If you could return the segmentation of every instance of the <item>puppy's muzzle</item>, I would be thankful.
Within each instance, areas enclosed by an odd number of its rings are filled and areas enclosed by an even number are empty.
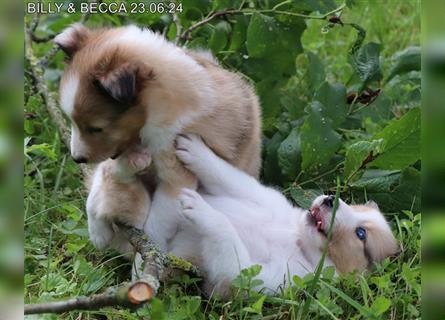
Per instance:
[[[334,195],[330,195],[326,197],[323,200],[322,204],[326,205],[326,206],[331,208],[333,207],[334,199],[335,201],[335,197]]]
[[[85,157],[73,157],[73,160],[77,163],[81,164],[82,163],[87,163],[88,161],[89,160]]]

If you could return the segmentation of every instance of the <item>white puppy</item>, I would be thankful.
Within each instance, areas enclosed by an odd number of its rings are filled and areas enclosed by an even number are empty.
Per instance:
[[[179,197],[183,215],[178,217],[179,231],[169,244],[169,249],[172,253],[187,259],[198,265],[205,273],[205,288],[208,293],[215,291],[222,295],[228,295],[231,282],[239,273],[241,269],[257,264],[263,265],[259,278],[264,281],[266,292],[272,293],[281,285],[289,284],[288,274],[302,276],[314,271],[321,257],[332,212],[334,196],[320,196],[314,200],[311,210],[307,211],[292,206],[280,192],[262,185],[256,180],[215,155],[202,141],[199,137],[192,135],[182,135],[177,138],[176,154],[188,169],[196,175],[200,184],[199,193],[190,189],[183,189]],[[328,254],[325,264],[335,266],[337,272],[346,272],[367,269],[374,262],[396,253],[397,249],[396,241],[385,219],[374,203],[357,206],[350,206],[340,200],[333,227],[333,238],[329,245]]]

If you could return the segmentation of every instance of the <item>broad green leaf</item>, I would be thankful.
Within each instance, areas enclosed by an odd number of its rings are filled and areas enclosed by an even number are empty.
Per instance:
[[[327,82],[323,82],[316,92],[314,96],[314,100],[321,102],[325,108],[323,109],[324,113],[324,116],[330,118],[332,121],[333,127],[335,128],[342,123],[345,119],[347,114],[348,108],[346,102],[346,89],[343,85],[339,84],[330,84]]]
[[[213,0],[213,10],[220,10],[230,8],[237,8],[241,5],[242,1],[240,0]]]
[[[289,120],[300,120],[304,115],[304,108],[306,104],[300,97],[299,91],[295,89],[299,87],[299,84],[291,84],[290,86],[288,82],[286,89],[285,87],[282,91],[280,101],[282,105],[286,110],[288,112]]]
[[[351,184],[351,187],[356,191],[356,196],[363,196],[364,189],[368,199],[376,201],[384,212],[391,212],[403,210],[413,210],[413,212],[418,212],[420,208],[421,192],[421,179],[420,172],[412,167],[408,167],[400,173],[396,171],[372,170],[367,170],[361,179]],[[367,173],[371,171],[371,175]]]
[[[228,30],[230,30],[230,26],[227,22],[223,21],[220,21],[215,27],[209,40],[209,45],[208,43],[209,48],[213,51],[211,52],[216,55],[219,52],[224,49],[227,43],[228,39]]]
[[[303,51],[300,40],[301,35],[306,26],[302,19],[293,19],[292,21],[280,22],[273,17],[268,16],[261,14],[255,13],[250,20],[247,32],[247,39],[246,43],[249,59],[254,58],[261,58],[266,60],[263,63],[262,67],[267,66],[267,63],[272,64],[275,70],[284,74],[291,75],[295,73],[295,59],[297,54]],[[266,75],[268,78],[270,75]]]
[[[381,92],[379,95],[371,104],[364,107],[357,113],[362,119],[369,118],[375,122],[379,122],[383,121],[385,122],[393,116],[392,111],[391,101],[385,93],[386,92]]]
[[[352,65],[354,69],[357,73],[363,82],[363,87],[365,87],[369,82],[381,80],[382,78],[382,74],[380,68],[380,45],[372,42],[367,44],[360,48],[356,55],[352,57]]]
[[[377,317],[381,315],[386,311],[388,310],[391,305],[391,301],[385,297],[384,296],[380,296],[376,298],[370,308],[371,312]]]
[[[421,51],[420,47],[409,47],[405,49],[394,54],[392,58],[393,62],[393,66],[392,66],[388,77],[386,81],[388,81],[397,75],[412,71],[419,71],[421,68]]]
[[[247,49],[250,57],[260,58],[265,56],[272,51],[275,51],[275,47],[278,46],[279,32],[278,24],[274,18],[261,14],[255,13],[252,17],[249,24],[247,32]]]
[[[363,163],[368,157],[372,156],[374,157],[382,152],[383,139],[378,139],[371,141],[360,141],[353,144],[347,148],[345,162],[344,172],[344,176],[349,179],[351,175],[357,171],[361,167]]]
[[[282,173],[291,180],[295,178],[300,168],[301,162],[300,139],[299,133],[296,127],[291,132],[287,138],[281,143],[278,149],[278,162]]]
[[[305,110],[308,114],[300,132],[302,159],[302,170],[309,168],[318,168],[329,161],[340,146],[341,138],[339,134],[332,129],[332,120],[324,116],[324,107],[320,102],[315,101],[308,106]]]
[[[389,192],[398,182],[400,178],[401,172],[398,170],[395,171],[370,169],[365,171],[362,177],[358,180],[350,184],[352,187],[361,190],[365,189],[370,192]]]
[[[266,79],[256,84],[256,86],[258,95],[260,96],[262,110],[263,130],[267,130],[275,126],[276,122],[276,118],[281,111],[280,96],[280,84],[273,80]]]
[[[297,205],[302,208],[309,209],[311,206],[314,199],[323,193],[319,190],[309,189],[302,189],[301,187],[297,186],[292,186],[290,190],[290,195]]]
[[[187,0],[187,5],[184,5],[183,7],[185,11],[189,8],[193,8],[198,9],[201,13],[205,13],[209,11],[212,6],[212,0]]]
[[[374,136],[373,140],[383,139],[384,141],[381,154],[373,162],[373,166],[384,169],[402,169],[420,159],[420,108],[410,109],[401,119],[391,121],[382,131]]]
[[[323,64],[319,57],[311,52],[308,52],[307,55],[308,59],[308,63],[307,78],[309,89],[313,91],[318,89],[323,82],[324,82],[326,77]]]
[[[234,23],[233,28],[230,45],[229,49],[232,50],[238,50],[245,43],[246,39],[248,21],[245,15],[235,15],[234,18],[236,22]]]
[[[297,10],[306,11],[317,11],[321,13],[325,13],[333,10],[337,7],[335,1],[331,0],[300,0],[298,1],[293,1],[292,7]]]

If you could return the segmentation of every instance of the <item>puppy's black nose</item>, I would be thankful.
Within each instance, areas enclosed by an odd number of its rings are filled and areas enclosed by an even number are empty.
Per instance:
[[[334,195],[330,195],[326,197],[325,197],[322,203],[327,206],[329,207],[333,207],[334,199],[335,201],[335,197]]]
[[[73,159],[75,162],[80,164],[81,163],[87,163],[87,158],[83,157],[77,157],[79,158],[73,157]]]

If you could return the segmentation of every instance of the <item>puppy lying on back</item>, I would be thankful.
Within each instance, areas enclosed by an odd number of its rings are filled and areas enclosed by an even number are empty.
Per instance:
[[[257,177],[259,172],[261,143],[260,112],[258,101],[250,86],[237,75],[221,68],[208,53],[189,51],[176,46],[155,33],[132,26],[92,31],[79,24],[70,27],[56,37],[55,41],[67,55],[68,60],[60,85],[60,99],[63,110],[72,121],[71,151],[74,160],[80,163],[98,163],[110,158],[125,157],[127,164],[142,156],[138,151],[127,152],[135,145],[149,149],[153,162],[157,187],[152,199],[150,211],[151,220],[143,228],[164,250],[177,231],[176,217],[180,210],[176,199],[182,187],[196,188],[197,182],[193,174],[186,170],[175,156],[174,139],[180,132],[190,132],[202,136],[206,143],[216,154],[253,177]],[[101,235],[113,233],[110,222],[121,217],[102,212],[98,211],[89,212],[90,236],[97,247],[106,247],[110,239]],[[146,217],[134,217],[135,222],[144,221]]]
[[[214,291],[224,295],[228,294],[231,281],[239,274],[240,270],[255,264],[263,265],[259,276],[268,292],[273,293],[280,285],[292,283],[288,276],[296,275],[303,276],[314,271],[320,259],[327,237],[327,232],[331,218],[334,196],[320,196],[315,199],[309,212],[292,206],[280,192],[263,186],[256,180],[228,163],[213,153],[196,135],[178,136],[176,154],[188,169],[196,175],[203,189],[198,192],[190,189],[183,189],[179,197],[182,211],[177,220],[181,230],[172,240],[169,248],[173,253],[196,263],[206,273],[205,280],[207,293]],[[364,270],[372,266],[374,261],[379,261],[397,252],[397,243],[387,223],[375,203],[363,205],[348,205],[340,199],[333,226],[333,236],[328,248],[328,254],[325,265],[333,265],[339,274],[356,270]]]

